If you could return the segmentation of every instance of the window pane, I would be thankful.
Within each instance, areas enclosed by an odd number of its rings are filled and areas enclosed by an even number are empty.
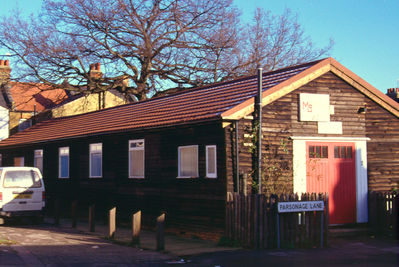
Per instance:
[[[7,171],[5,175],[4,180],[3,186],[6,187],[41,187],[41,183],[39,174],[36,172],[32,170],[24,171],[26,170],[19,170],[17,171]]]
[[[91,175],[89,176],[96,177],[101,177],[102,173],[102,165],[101,167],[102,154],[98,153],[92,153],[91,156]]]
[[[309,146],[309,158],[315,158],[315,147],[313,146]]]
[[[63,178],[68,178],[69,176],[69,156],[61,156],[60,159],[60,177]]]
[[[214,173],[216,172],[215,159],[216,161],[215,155],[215,149],[214,147],[210,147],[209,149],[208,147],[208,173]]]
[[[14,160],[14,166],[24,166],[24,157],[15,157]]]
[[[326,146],[322,146],[322,158],[328,158],[328,147]]]
[[[197,177],[198,175],[197,165],[198,159],[197,147],[181,147],[180,150],[180,176],[189,177]]]
[[[334,146],[334,158],[339,158],[339,146]]]
[[[321,146],[316,146],[316,153],[315,157],[317,158],[321,158]]]
[[[43,171],[43,158],[41,157],[35,157],[34,162],[34,167],[38,168],[42,173]]]
[[[352,158],[352,147],[348,146],[347,149],[347,158]]]
[[[341,146],[340,149],[340,158],[346,158],[346,147],[345,146]]]
[[[137,177],[144,177],[144,150],[133,150],[131,151],[130,152],[130,158],[131,162],[130,163],[130,176]]]

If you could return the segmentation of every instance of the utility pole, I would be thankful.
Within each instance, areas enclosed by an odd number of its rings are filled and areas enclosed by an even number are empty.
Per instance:
[[[262,192],[262,173],[261,169],[262,153],[262,68],[258,68],[258,76],[257,80],[258,84],[258,89],[257,100],[255,104],[257,109],[257,122],[258,126],[257,137],[257,150],[258,154],[257,165],[258,187],[259,185],[258,193],[261,194]]]

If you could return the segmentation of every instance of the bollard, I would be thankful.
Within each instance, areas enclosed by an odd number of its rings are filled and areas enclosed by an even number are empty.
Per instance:
[[[140,246],[140,240],[141,222],[141,211],[138,211],[132,215],[132,242],[131,240],[132,245],[135,245]]]
[[[91,232],[95,232],[95,204],[93,204],[89,206],[89,231]]]
[[[71,226],[72,228],[76,228],[77,226],[77,216],[76,212],[77,206],[77,202],[78,201],[74,200],[71,205],[71,221],[72,225]]]
[[[112,239],[115,237],[116,225],[116,207],[114,207],[109,210],[109,238]]]
[[[165,218],[165,213],[163,213],[157,218],[156,229],[157,227],[156,236],[157,245],[156,248],[159,252],[160,251],[165,249],[164,230]]]

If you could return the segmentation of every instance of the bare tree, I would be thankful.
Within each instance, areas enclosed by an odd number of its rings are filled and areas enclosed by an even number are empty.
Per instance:
[[[248,73],[255,74],[257,69],[261,67],[267,71],[318,59],[326,54],[331,50],[333,43],[332,39],[325,48],[315,48],[310,38],[304,34],[303,30],[297,19],[297,16],[292,14],[290,10],[286,9],[281,15],[275,16],[261,8],[257,8],[255,12],[253,22],[247,25],[247,30],[244,32],[247,34],[246,43],[248,53],[247,64],[246,66]]]
[[[225,23],[226,18],[230,20],[236,10],[232,8],[230,0],[76,0],[62,1],[46,0],[41,15],[26,22],[18,15],[4,19],[0,25],[0,44],[19,60],[20,72],[25,74],[25,78],[35,79],[59,87],[60,81],[67,80],[71,90],[94,92],[116,88],[121,92],[135,95],[139,100],[146,98],[151,91],[159,90],[167,81],[195,85],[206,79],[201,78],[207,70],[202,61],[195,55],[206,54],[208,37]],[[107,76],[89,75],[88,65],[95,62],[101,62],[106,69]],[[129,86],[123,85],[122,81],[128,79],[133,82]],[[224,38],[229,39],[229,32],[225,32]]]
[[[12,58],[13,68],[20,74],[19,79],[42,82],[53,88],[66,88],[73,91],[90,93],[116,89],[125,95],[133,95],[139,100],[145,99],[155,93],[176,85],[193,86],[230,79],[241,75],[250,74],[260,66],[268,70],[316,58],[326,53],[330,48],[314,49],[309,39],[304,37],[303,32],[295,17],[288,11],[280,16],[275,17],[260,9],[256,11],[254,24],[243,26],[239,19],[239,12],[232,5],[231,0],[45,0],[41,15],[24,20],[17,12],[8,18],[3,18],[0,24],[0,45],[7,50]],[[100,74],[97,62],[104,66],[106,75]]]

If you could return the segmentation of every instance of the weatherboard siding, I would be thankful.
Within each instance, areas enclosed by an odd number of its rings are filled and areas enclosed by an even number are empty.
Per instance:
[[[368,99],[367,103],[366,122],[367,135],[371,140],[367,142],[368,170],[369,186],[369,190],[376,191],[387,191],[399,188],[399,119],[388,112]]]
[[[50,201],[58,198],[70,201],[75,198],[79,199],[82,203],[96,202],[100,207],[105,207],[114,203],[118,205],[123,218],[128,219],[132,211],[141,209],[145,218],[154,218],[162,212],[167,212],[168,222],[172,225],[195,225],[205,227],[212,227],[221,229],[224,225],[225,199],[226,191],[224,137],[223,129],[220,122],[199,125],[167,128],[162,130],[128,132],[73,139],[64,141],[44,143],[38,146],[27,146],[20,150],[4,151],[7,155],[5,164],[10,165],[14,156],[25,156],[26,161],[29,165],[33,164],[33,151],[40,148],[44,150],[44,174],[47,193]],[[199,153],[199,178],[177,178],[178,168],[178,146],[198,145]],[[134,139],[145,139],[145,179],[128,179],[128,141]],[[103,143],[103,178],[89,178],[89,147],[90,143]],[[70,179],[58,179],[58,147],[70,146]],[[205,161],[205,145],[217,145],[217,178],[206,178]]]
[[[290,137],[295,136],[318,137],[347,137],[351,138],[362,137],[367,137],[371,139],[367,143],[367,156],[369,189],[383,191],[399,187],[399,119],[354,88],[349,84],[331,72],[329,72],[262,108],[262,129],[263,133],[262,146],[262,153],[266,159],[263,163],[265,167],[276,166],[281,169],[281,175],[264,183],[264,190],[268,192],[283,193],[292,192],[293,188],[293,143]],[[304,122],[299,120],[299,93],[330,94],[330,105],[334,105],[334,114],[330,114],[330,121],[342,122],[343,134],[319,134],[317,122]],[[249,147],[244,146],[248,139],[244,138],[245,130],[252,125],[252,121],[242,118],[239,122],[240,166],[240,171],[251,177],[254,162]],[[228,189],[230,193],[234,188],[232,154],[234,143],[230,141],[226,143],[228,183]],[[231,126],[226,128],[226,139],[230,137]],[[366,113],[358,113],[359,107],[366,107]],[[250,192],[252,183],[249,179],[247,188]],[[282,142],[286,145],[286,149],[284,152]]]

